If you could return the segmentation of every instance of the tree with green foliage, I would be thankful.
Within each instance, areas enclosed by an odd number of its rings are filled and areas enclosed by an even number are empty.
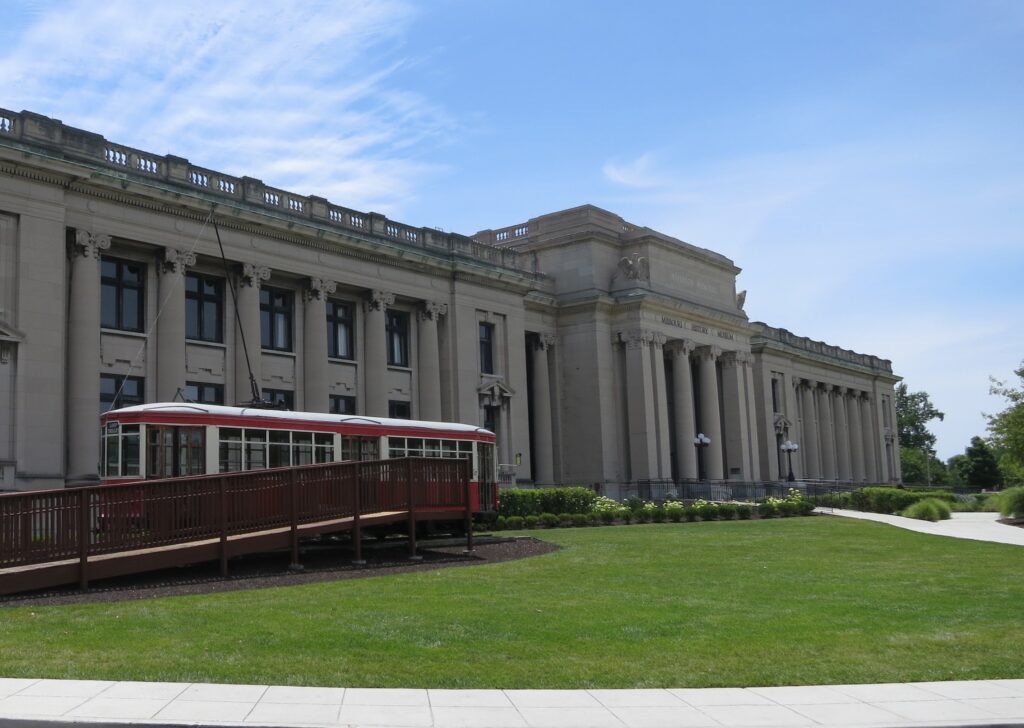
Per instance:
[[[945,414],[935,408],[926,392],[909,392],[906,383],[900,383],[895,389],[895,405],[899,443],[902,448],[933,451],[936,439],[935,435],[928,430],[927,423],[934,419],[943,420]]]
[[[965,451],[963,460],[960,464],[962,474],[967,485],[986,489],[998,487],[1003,481],[998,462],[994,454],[982,437],[974,436]]]
[[[920,449],[908,448],[901,448],[901,466],[902,482],[917,485],[950,485],[950,476],[945,463],[935,457],[933,452]]]
[[[1020,386],[1015,386],[991,377],[990,393],[1004,397],[1008,403],[1007,409],[993,415],[986,415],[992,444],[999,456],[1000,467],[1007,480],[1014,481],[1024,477],[1024,361],[1014,373],[1020,380]]]

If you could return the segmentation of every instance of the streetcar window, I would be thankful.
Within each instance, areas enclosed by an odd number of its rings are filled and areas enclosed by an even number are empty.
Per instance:
[[[360,442],[359,438],[346,436],[342,436],[341,441],[341,461],[354,461],[359,459],[360,451],[359,446]]]
[[[407,455],[410,457],[419,457],[423,455],[423,440],[420,438],[407,438]]]
[[[442,440],[441,443],[442,452],[441,457],[446,458],[457,458],[457,442],[450,440]]]
[[[242,470],[242,430],[237,428],[220,428],[219,472],[232,472]]]
[[[140,474],[140,440],[139,425],[124,425],[122,428],[121,447],[121,459],[120,466],[121,474],[127,476],[136,476]]]
[[[106,450],[105,469],[105,473],[108,477],[120,475],[120,436],[105,437]]]
[[[471,441],[459,441],[458,444],[459,458],[466,459],[471,459],[472,455],[473,445]]]
[[[334,438],[332,434],[328,433],[314,433],[315,453],[315,459],[317,463],[333,462],[334,458]]]
[[[379,445],[380,441],[376,438],[361,438],[361,460],[375,460],[379,459]]]
[[[269,467],[286,467],[291,465],[290,453],[291,433],[287,431],[278,431],[272,430],[269,434],[270,443],[269,454]]]
[[[426,439],[424,442],[424,451],[423,453],[425,457],[432,457],[436,458],[441,456],[440,445],[440,441],[436,439]]]
[[[245,469],[261,469],[267,467],[267,457],[266,453],[267,441],[267,430],[257,430],[247,429],[244,431],[245,439]]]
[[[293,432],[293,463],[297,465],[305,465],[313,463],[313,434],[308,432]]]

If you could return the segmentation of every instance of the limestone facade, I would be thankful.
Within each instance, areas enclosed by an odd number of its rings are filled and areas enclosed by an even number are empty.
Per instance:
[[[570,209],[470,237],[406,224],[193,165],[180,157],[151,155],[37,114],[0,110],[0,489],[33,489],[93,482],[97,473],[99,412],[115,404],[188,398],[231,403],[251,401],[254,389],[297,410],[456,421],[487,426],[497,433],[499,461],[519,484],[591,484],[614,496],[643,484],[699,479],[778,480],[787,475],[778,445],[788,439],[801,444],[793,466],[799,478],[856,482],[897,482],[900,463],[894,441],[893,387],[896,381],[889,361],[840,349],[748,320],[735,284],[739,269],[726,257],[628,222],[593,205]],[[693,446],[698,432],[711,440],[704,449]]]

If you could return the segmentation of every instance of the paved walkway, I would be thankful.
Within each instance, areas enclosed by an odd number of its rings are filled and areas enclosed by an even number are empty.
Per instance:
[[[0,679],[0,725],[53,726],[68,722],[104,725],[338,726],[432,728],[651,728],[714,726],[756,727],[839,726],[933,726],[1024,725],[1024,680],[793,687],[643,690],[461,690],[314,688],[237,685]]]
[[[951,519],[934,523],[927,521],[896,516],[841,509],[817,508],[816,512],[885,523],[905,529],[927,534],[1024,546],[1024,528],[1007,525],[998,522],[1000,515],[996,513],[981,512],[953,513]]]

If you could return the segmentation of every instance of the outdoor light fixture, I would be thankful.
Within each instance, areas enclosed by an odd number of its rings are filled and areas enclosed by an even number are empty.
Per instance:
[[[792,467],[792,458],[793,452],[799,449],[799,445],[791,440],[786,440],[780,447],[781,450],[787,454],[789,473],[788,471],[787,481],[792,483],[795,479]]]
[[[711,444],[711,438],[707,437],[704,433],[700,433],[695,437],[693,439],[693,443],[697,449],[699,469],[700,479],[705,481],[706,477],[704,463],[703,451]]]

